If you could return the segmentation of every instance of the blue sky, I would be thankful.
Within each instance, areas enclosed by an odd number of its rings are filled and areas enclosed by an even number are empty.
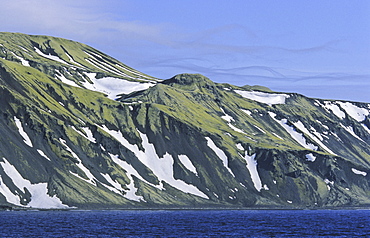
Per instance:
[[[16,32],[57,36],[85,43],[102,51],[126,64],[152,76],[165,79],[180,73],[201,73],[216,82],[229,83],[236,85],[264,85],[276,91],[296,92],[312,97],[370,102],[370,1],[352,0],[312,0],[308,1],[290,0],[271,1],[263,0],[256,1],[244,0],[221,1],[213,0],[154,1],[96,0],[24,0],[10,1],[0,0],[2,8],[0,16],[1,31]]]

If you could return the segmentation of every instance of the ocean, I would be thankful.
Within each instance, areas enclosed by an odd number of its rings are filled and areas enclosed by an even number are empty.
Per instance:
[[[6,211],[0,212],[0,237],[360,237],[370,237],[370,210],[120,210],[98,211]]]

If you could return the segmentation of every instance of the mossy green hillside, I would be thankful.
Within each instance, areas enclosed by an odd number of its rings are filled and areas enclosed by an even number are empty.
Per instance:
[[[83,72],[96,73],[98,77],[110,76],[133,81],[156,81],[157,79],[138,71],[99,51],[87,45],[73,41],[55,37],[35,35],[28,35],[17,33],[10,33],[2,32],[0,35],[0,58],[20,63],[25,60],[31,66],[53,77],[57,75],[61,75],[81,86],[81,82],[90,81]],[[54,57],[55,60],[50,60],[50,57]]]
[[[48,195],[56,195],[64,204],[81,208],[115,208],[234,207],[272,206],[289,207],[319,207],[364,205],[369,204],[369,188],[370,154],[369,115],[362,121],[355,120],[342,107],[345,116],[341,118],[324,106],[329,102],[336,105],[337,101],[311,99],[298,94],[288,94],[285,103],[269,104],[249,99],[238,94],[238,90],[264,93],[266,97],[281,94],[260,86],[237,86],[226,84],[218,84],[199,74],[183,74],[161,81],[130,68],[97,50],[76,42],[45,36],[29,36],[21,34],[0,33],[0,161],[4,158],[17,169],[22,176],[34,184],[47,183]],[[132,81],[156,81],[155,85],[147,89],[122,96],[119,101],[109,99],[105,94],[88,90],[83,87],[91,73],[98,77],[114,77]],[[147,161],[156,160],[160,163],[168,154],[173,159],[166,172],[175,181],[183,181],[187,188],[195,188],[206,197],[197,196],[178,186]],[[17,187],[1,166],[0,175],[4,183],[26,206],[33,199],[29,191]],[[32,146],[27,145],[16,124],[15,117],[19,119],[25,132],[32,142]],[[142,152],[149,153],[152,145],[155,151],[151,158],[143,158]],[[65,63],[40,55],[35,49],[41,50],[42,54],[57,57]],[[61,75],[77,84],[72,86],[61,81]],[[304,139],[306,146],[292,135],[293,130]],[[368,104],[351,102],[356,107],[368,109]],[[5,195],[0,195],[0,204],[8,204]],[[255,163],[259,184],[256,175],[250,165]],[[316,145],[317,149],[312,149],[308,144]]]

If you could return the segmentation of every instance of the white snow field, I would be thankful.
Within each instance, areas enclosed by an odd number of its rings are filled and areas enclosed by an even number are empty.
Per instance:
[[[354,168],[352,168],[352,172],[359,175],[366,176],[367,176],[367,173],[363,171],[358,170]]]
[[[196,168],[193,164],[191,160],[185,155],[179,155],[178,157],[181,163],[190,171],[197,175],[198,175]]]
[[[254,154],[250,156],[246,153],[244,157],[246,161],[248,170],[249,170],[253,184],[257,191],[261,191],[262,187],[262,183],[259,175],[257,169],[257,162],[255,159],[256,154]]]
[[[272,112],[269,112],[269,115],[277,122],[290,134],[292,138],[305,148],[313,150],[317,150],[318,147],[310,143],[307,143],[306,140],[303,135],[295,130],[294,127],[287,125],[287,119],[283,119],[279,120],[275,118],[276,114]]]
[[[5,162],[0,162],[0,164],[4,171],[12,180],[15,186],[19,188],[23,192],[25,187],[31,194],[31,201],[27,205],[27,207],[47,209],[58,208],[58,209],[69,208],[67,205],[62,204],[61,200],[57,197],[55,195],[52,197],[48,195],[47,183],[30,184],[32,183],[22,177],[22,176],[13,165],[8,162],[5,158],[1,159]],[[20,206],[25,206],[20,203],[20,197],[12,192],[5,184],[0,175],[0,191],[5,197],[8,202]]]
[[[205,137],[207,141],[207,145],[212,149],[223,163],[225,167],[226,168],[227,168],[230,173],[233,177],[235,177],[234,173],[232,171],[228,166],[228,159],[226,155],[223,150],[222,150],[216,146],[212,139],[208,137]]]
[[[126,171],[127,171],[127,176],[128,176],[130,180],[130,184],[128,185],[127,186],[129,190],[130,191],[126,191],[126,194],[123,196],[130,200],[139,201],[145,201],[143,197],[138,195],[136,195],[137,189],[134,185],[134,182],[133,175],[143,181],[146,182],[136,170],[129,164],[125,161],[120,159],[118,155],[109,154],[113,161],[121,167]]]
[[[240,133],[245,134],[247,134],[244,131],[238,128],[231,124],[232,121],[235,121],[235,119],[231,116],[226,113],[225,112],[222,108],[220,108],[224,115],[225,116],[221,116],[222,119],[228,122],[228,126],[233,130]]]
[[[367,115],[368,116],[370,114],[370,110],[365,108],[361,108],[349,102],[338,102],[338,103],[346,112],[349,115],[354,119],[360,122],[364,121]]]
[[[155,83],[149,82],[143,83],[130,81],[119,78],[110,77],[106,77],[98,79],[96,79],[96,73],[85,73],[93,83],[85,82],[83,84],[84,87],[90,90],[95,91],[101,92],[108,95],[108,98],[115,100],[119,94],[128,94],[133,92],[147,89],[155,85]]]
[[[290,95],[284,94],[264,93],[266,92],[252,91],[234,90],[237,93],[243,97],[249,99],[262,103],[270,105],[270,106],[276,104],[285,104],[285,100],[290,97]]]
[[[36,53],[45,58],[61,63],[69,65],[69,64],[60,58],[56,56],[49,54],[47,55],[42,52],[41,51],[41,50],[36,47],[34,47],[34,48],[36,52]]]
[[[20,60],[22,65],[25,66],[31,67],[30,66],[29,61],[28,61],[12,52],[12,53],[16,58]]]
[[[80,176],[77,174],[70,171],[70,173],[79,178],[95,186],[97,186],[96,183],[96,181],[98,181],[90,171],[89,169],[84,166],[81,160],[78,156],[66,143],[66,141],[61,138],[59,138],[59,141],[65,146],[67,151],[71,153],[72,156],[76,159],[77,159],[78,163],[75,164],[85,173],[85,174],[88,178],[89,179],[85,179]]]
[[[23,137],[24,141],[28,146],[33,147],[32,141],[30,139],[28,135],[24,130],[21,122],[16,116],[14,116],[14,120],[18,129],[19,132],[22,137]]]
[[[307,160],[307,161],[314,162],[316,159],[316,157],[311,153],[307,154],[305,155],[307,156],[305,156]]]
[[[196,187],[194,185],[188,184],[181,180],[175,179],[173,173],[173,167],[174,161],[171,155],[167,153],[161,158],[156,154],[155,148],[153,144],[149,143],[148,139],[146,135],[138,131],[142,140],[142,145],[144,148],[145,152],[140,150],[136,144],[132,145],[126,140],[120,131],[109,130],[104,124],[103,127],[99,127],[109,134],[118,141],[124,146],[135,154],[138,159],[147,167],[152,170],[157,177],[160,181],[164,181],[170,185],[184,192],[199,196],[203,198],[208,198],[208,196],[203,193]]]

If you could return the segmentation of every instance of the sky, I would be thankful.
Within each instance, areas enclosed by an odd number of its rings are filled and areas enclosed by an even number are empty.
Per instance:
[[[1,5],[0,24],[0,31],[56,36],[73,40],[87,44],[146,74],[166,80],[179,73],[201,73],[217,83],[228,83],[239,86],[248,85],[261,85],[280,92],[296,92],[310,97],[370,102],[370,0],[312,0],[308,1],[298,0],[223,0],[184,0],[180,1],[162,0],[103,0],[20,0],[14,1],[0,0]]]

